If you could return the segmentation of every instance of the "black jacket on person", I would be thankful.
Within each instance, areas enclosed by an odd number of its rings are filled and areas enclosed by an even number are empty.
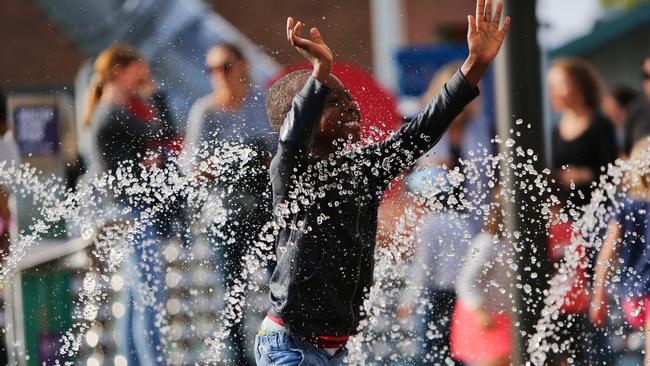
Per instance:
[[[465,106],[478,95],[478,89],[472,87],[458,70],[441,91],[420,114],[384,141],[355,149],[333,154],[330,159],[317,160],[310,154],[329,89],[312,77],[296,97],[280,131],[279,148],[270,166],[274,214],[280,227],[277,239],[277,265],[270,281],[271,314],[282,319],[289,333],[299,337],[324,336],[344,336],[356,333],[359,322],[364,316],[363,301],[372,283],[378,205],[388,183],[405,168],[434,145]]]
[[[645,95],[638,98],[628,109],[628,115],[624,125],[624,152],[629,155],[633,147],[637,142],[650,135],[650,102]]]
[[[599,178],[602,173],[601,169],[616,160],[618,151],[614,128],[611,122],[601,114],[597,113],[593,116],[588,128],[578,136],[570,140],[564,140],[561,136],[557,125],[553,130],[551,136],[552,165],[555,170],[567,165],[572,165],[589,168],[592,173],[593,181],[598,182]],[[576,194],[571,194],[570,200],[578,207],[588,204],[591,199],[591,193],[594,189],[591,182],[576,185]]]

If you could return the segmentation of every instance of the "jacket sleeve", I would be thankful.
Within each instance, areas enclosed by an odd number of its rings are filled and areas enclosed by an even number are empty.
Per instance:
[[[396,132],[384,141],[367,146],[362,150],[362,154],[367,161],[372,175],[384,182],[390,180],[401,171],[413,164],[415,160],[432,148],[438,141],[453,121],[460,113],[479,93],[478,88],[471,87],[459,69],[441,90],[415,118],[405,124]]]
[[[329,93],[330,89],[311,76],[300,93],[294,97],[291,109],[287,115],[280,131],[278,148],[271,164],[270,173],[275,199],[284,197],[291,187],[291,177],[303,168],[313,144],[323,110],[325,100]]]

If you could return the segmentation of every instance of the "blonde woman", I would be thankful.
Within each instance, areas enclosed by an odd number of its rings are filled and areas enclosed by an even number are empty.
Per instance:
[[[644,330],[646,334],[645,341],[645,360],[644,365],[650,365],[650,338],[647,333],[650,329],[650,230],[648,223],[650,216],[650,140],[646,139],[636,144],[631,153],[630,160],[634,167],[630,181],[629,191],[621,209],[615,218],[610,221],[603,245],[599,254],[596,266],[594,282],[594,290],[590,310],[590,318],[597,326],[604,326],[606,322],[608,301],[607,288],[607,280],[614,267],[620,265],[617,274],[620,278],[619,287],[623,309],[630,325]]]
[[[99,54],[94,64],[93,82],[89,91],[89,100],[85,123],[91,129],[99,173],[106,172],[112,174],[123,164],[129,164],[134,177],[139,177],[144,165],[148,165],[149,145],[157,129],[156,122],[143,119],[130,105],[130,101],[138,96],[151,79],[148,65],[137,51],[127,45],[113,45]],[[160,330],[165,301],[164,262],[161,257],[160,241],[156,239],[156,223],[149,222],[146,231],[137,235],[130,244],[130,254],[120,269],[125,282],[120,299],[126,308],[125,314],[118,320],[118,353],[127,359],[129,365],[165,365],[165,347]],[[109,203],[117,208],[130,208],[129,217],[136,217],[147,208],[140,197],[123,193]]]

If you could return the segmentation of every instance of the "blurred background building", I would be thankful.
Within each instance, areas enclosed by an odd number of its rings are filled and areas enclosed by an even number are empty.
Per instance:
[[[240,2],[197,0],[174,1],[120,0],[98,2],[37,0],[5,0],[0,5],[0,13],[4,20],[0,26],[0,88],[14,92],[64,92],[72,94],[87,81],[89,60],[99,51],[115,40],[124,41],[140,48],[152,63],[158,82],[172,92],[172,103],[181,125],[192,102],[209,90],[202,63],[205,50],[218,39],[232,40],[244,45],[248,53],[254,54],[253,75],[260,82],[266,81],[283,66],[303,61],[285,42],[283,26],[288,14],[324,29],[339,61],[349,62],[370,72],[389,90],[400,96],[420,95],[434,71],[431,67],[417,72],[421,85],[414,86],[412,77],[403,73],[412,71],[421,54],[430,59],[432,46],[464,44],[467,14],[473,11],[474,1],[375,0],[350,2],[339,0],[290,2],[285,0],[270,2],[259,0]],[[582,55],[593,61],[606,79],[629,81],[638,87],[640,82],[625,72],[625,68],[638,63],[644,51],[643,43],[648,31],[647,8],[634,1],[579,0],[575,1],[539,0],[540,44],[550,58],[562,55]],[[605,56],[613,45],[627,51],[626,57],[614,58]],[[441,52],[439,64],[460,56],[456,51]],[[640,7],[630,12],[630,7]]]

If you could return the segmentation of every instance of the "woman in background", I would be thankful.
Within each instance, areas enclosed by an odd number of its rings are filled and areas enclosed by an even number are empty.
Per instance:
[[[212,92],[196,101],[190,110],[183,149],[186,156],[194,158],[195,174],[202,175],[211,182],[212,189],[228,213],[225,222],[214,223],[208,234],[213,245],[222,259],[219,268],[224,289],[229,292],[235,287],[244,267],[243,258],[247,250],[254,246],[254,242],[271,215],[270,187],[268,173],[269,165],[277,147],[277,137],[269,125],[265,107],[266,93],[261,87],[254,84],[250,75],[248,62],[240,48],[233,44],[222,42],[211,47],[206,55],[205,64],[213,88]],[[246,352],[253,347],[245,345],[255,337],[248,337],[243,327],[246,322],[246,317],[232,326],[229,339],[232,361],[238,365],[252,364],[253,355]],[[217,180],[201,171],[202,162],[213,155],[220,146],[222,154],[229,151],[235,158],[230,160],[232,174],[222,174]],[[239,166],[245,157],[249,159],[245,166],[247,173],[242,177]],[[242,147],[248,148],[255,153],[251,156],[247,156]],[[260,314],[258,309],[247,309],[244,313],[256,312]]]
[[[562,59],[553,63],[548,74],[548,83],[550,99],[553,108],[561,114],[559,122],[552,131],[552,164],[556,174],[565,188],[571,190],[570,201],[578,207],[588,203],[591,196],[591,183],[598,180],[602,167],[615,160],[618,152],[614,129],[611,124],[599,111],[601,100],[601,87],[596,73],[591,65],[581,59]]]
[[[555,61],[548,72],[548,84],[550,100],[553,108],[560,113],[560,118],[552,133],[551,147],[553,172],[564,189],[569,192],[566,202],[561,203],[566,209],[579,208],[591,202],[592,182],[597,182],[604,169],[617,158],[618,151],[613,125],[600,113],[601,97],[601,84],[594,67],[582,59],[568,58]],[[606,345],[607,339],[605,332],[594,328],[587,321],[583,334],[583,349],[588,351],[580,354],[581,359],[575,359],[576,364],[609,364],[610,354]],[[585,254],[591,263],[596,255],[592,250]],[[587,277],[592,275],[588,272]]]
[[[150,146],[158,127],[156,118],[146,119],[134,106],[133,101],[138,98],[141,91],[151,80],[149,68],[139,53],[131,47],[123,45],[113,45],[100,53],[95,62],[93,80],[89,93],[89,101],[85,124],[91,128],[95,152],[96,168],[98,173],[114,174],[122,166],[130,166],[133,177],[140,177],[143,167],[157,164],[157,156],[150,154]],[[161,332],[164,320],[165,288],[165,267],[155,222],[148,222],[143,232],[139,233],[129,245],[129,254],[121,269],[124,285],[121,296],[126,312],[118,321],[118,353],[127,360],[129,366],[138,365],[165,365],[166,348]],[[137,218],[147,208],[141,197],[123,191],[109,204],[121,211],[125,208],[129,209],[128,217],[118,216],[118,220]]]
[[[594,280],[594,291],[590,308],[590,319],[599,327],[605,326],[608,312],[608,278],[613,271],[616,273],[622,307],[629,324],[635,328],[645,330],[645,356],[644,365],[650,365],[650,294],[650,232],[648,224],[650,220],[650,140],[646,139],[637,143],[631,151],[630,162],[634,169],[630,171],[629,188],[620,210],[610,222],[597,261]]]

